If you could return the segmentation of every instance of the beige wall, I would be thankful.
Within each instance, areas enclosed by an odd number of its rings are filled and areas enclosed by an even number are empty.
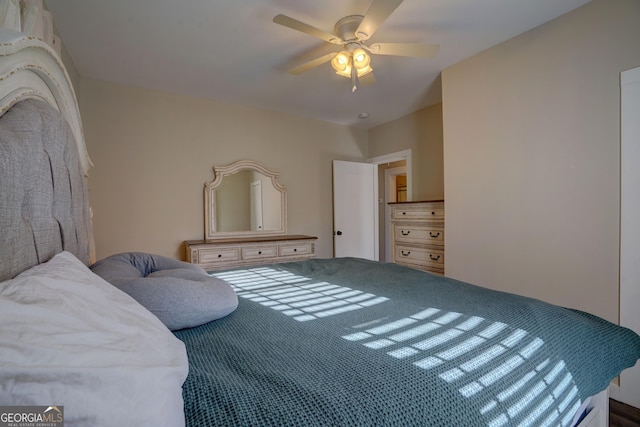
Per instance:
[[[98,259],[121,251],[145,251],[178,258],[183,258],[182,241],[192,239],[200,239],[204,236],[203,203],[203,183],[212,179],[212,166],[225,164],[241,159],[257,160],[281,172],[280,181],[288,190],[288,231],[292,234],[306,234],[318,236],[316,250],[319,257],[332,257],[332,213],[331,172],[333,159],[362,160],[367,157],[366,132],[282,114],[115,84],[81,77],[80,82],[80,105],[88,149],[95,166],[90,172],[89,184]]]
[[[413,200],[424,200],[443,199],[444,189],[442,127],[442,104],[437,104],[374,128],[369,131],[369,157],[376,157],[409,149],[412,149],[412,174]]]
[[[446,211],[446,275],[474,283],[544,299],[559,304],[583,309],[613,321],[618,320],[619,196],[619,72],[640,64],[640,3],[636,0],[595,0],[581,8],[449,68],[443,72],[444,163]]]

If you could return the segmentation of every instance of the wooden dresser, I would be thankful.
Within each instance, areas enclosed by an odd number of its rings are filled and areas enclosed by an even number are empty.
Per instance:
[[[390,203],[391,210],[392,244],[393,262],[415,268],[438,274],[444,274],[444,200],[431,201]]]
[[[232,238],[212,240],[199,240],[185,241],[186,255],[187,262],[198,265],[208,271],[244,266],[278,263],[309,259],[315,257],[315,241],[318,237],[302,235],[279,235],[275,236],[236,238]]]

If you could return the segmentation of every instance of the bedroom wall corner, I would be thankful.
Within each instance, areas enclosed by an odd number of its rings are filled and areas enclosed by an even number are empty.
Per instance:
[[[618,322],[619,296],[620,89],[619,76],[621,71],[640,64],[640,2],[633,0],[594,0],[580,8],[444,70],[443,77],[444,163],[446,210],[446,276],[497,289],[522,294],[590,312],[613,322]]]
[[[410,149],[412,150],[413,194],[413,200],[427,200],[442,199],[444,195],[444,180],[442,104],[438,103],[369,130],[368,137],[368,157],[375,157]]]

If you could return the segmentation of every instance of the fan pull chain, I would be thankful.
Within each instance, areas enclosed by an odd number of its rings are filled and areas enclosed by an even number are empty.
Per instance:
[[[351,69],[352,92],[353,93],[357,91],[358,87],[358,82],[357,71],[354,65],[353,64],[353,59],[351,59],[352,64]]]

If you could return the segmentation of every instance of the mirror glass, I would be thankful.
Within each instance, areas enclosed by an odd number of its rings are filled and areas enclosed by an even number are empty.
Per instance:
[[[215,207],[216,231],[226,232],[249,231],[269,231],[278,230],[282,227],[281,222],[281,193],[271,185],[271,178],[254,170],[246,169],[225,177],[222,183],[215,191]]]
[[[286,234],[286,192],[284,187],[277,182],[278,173],[252,161],[240,161],[226,166],[214,167],[214,180],[205,184],[205,239],[212,239],[234,237],[246,237],[279,234]]]

